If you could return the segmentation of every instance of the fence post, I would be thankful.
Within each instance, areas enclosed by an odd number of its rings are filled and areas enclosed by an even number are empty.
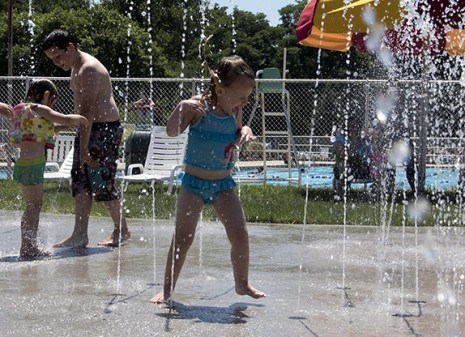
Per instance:
[[[426,168],[427,146],[427,120],[428,102],[429,98],[428,89],[429,91],[428,85],[429,81],[425,78],[422,82],[422,100],[420,112],[420,142],[419,146],[420,150],[419,156],[418,177],[418,185],[417,189],[421,194],[425,188]]]

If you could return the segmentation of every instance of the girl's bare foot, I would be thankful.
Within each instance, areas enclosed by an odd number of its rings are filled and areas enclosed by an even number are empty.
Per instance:
[[[21,247],[20,252],[20,257],[26,259],[32,259],[44,257],[51,256],[51,253],[47,251],[43,251],[37,248],[38,247],[25,248]]]
[[[251,297],[256,299],[261,298],[267,297],[268,296],[264,293],[256,289],[249,284],[248,283],[246,287],[236,287],[236,293],[239,295],[247,295]]]
[[[164,293],[163,290],[160,290],[155,296],[154,295],[150,301],[150,302],[155,304],[159,304],[168,303],[166,302],[170,299],[165,299]]]
[[[98,242],[99,247],[100,246],[117,247],[119,246],[119,231],[120,230],[114,229],[112,233],[106,238],[105,239]],[[123,228],[122,231],[122,235],[121,237],[122,241],[128,240],[131,236],[131,234],[128,228]]]
[[[67,247],[72,248],[84,248],[88,245],[88,241],[89,242],[87,237],[78,237],[72,236],[59,242],[52,247],[59,248]]]

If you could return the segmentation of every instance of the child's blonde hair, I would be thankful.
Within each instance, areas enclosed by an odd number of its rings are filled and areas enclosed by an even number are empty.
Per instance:
[[[215,70],[211,70],[206,61],[206,45],[210,37],[205,40],[202,47],[202,61],[210,75],[211,81],[208,89],[203,95],[204,99],[215,102],[217,98],[215,88],[219,85],[227,87],[240,78],[244,79],[248,79],[255,83],[255,75],[252,69],[248,65],[240,56],[234,55],[222,58],[218,63]]]

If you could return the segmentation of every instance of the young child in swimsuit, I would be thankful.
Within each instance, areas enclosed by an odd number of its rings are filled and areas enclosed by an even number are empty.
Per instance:
[[[241,57],[233,56],[224,58],[219,62],[215,71],[210,70],[211,80],[210,87],[204,95],[180,102],[169,117],[166,130],[169,136],[175,137],[189,127],[188,143],[184,161],[186,166],[177,200],[175,227],[175,233],[167,257],[163,289],[151,299],[151,303],[162,303],[170,301],[188,251],[194,239],[197,224],[204,204],[211,204],[224,226],[231,245],[231,257],[236,293],[240,295],[248,295],[254,298],[261,298],[267,295],[253,287],[248,282],[249,260],[249,250],[248,233],[240,200],[234,190],[236,185],[230,173],[234,165],[234,148],[255,138],[250,128],[242,124],[242,109],[247,104],[254,87],[254,73]]]
[[[20,256],[24,258],[33,258],[50,255],[50,253],[39,249],[37,239],[39,216],[42,204],[44,172],[46,161],[46,149],[53,149],[56,137],[54,133],[66,127],[87,127],[87,119],[82,116],[73,114],[65,115],[51,109],[58,99],[56,86],[50,80],[36,80],[31,83],[24,102],[17,105],[12,110],[0,108],[0,113],[11,121],[11,131],[10,135],[11,143],[20,148],[20,154],[14,166],[13,179],[22,185],[22,190],[25,209],[21,221],[21,241]],[[54,127],[54,122],[62,125]]]

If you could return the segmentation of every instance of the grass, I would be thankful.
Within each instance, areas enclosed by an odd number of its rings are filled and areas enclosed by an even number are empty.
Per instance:
[[[347,202],[334,201],[332,189],[316,189],[310,188],[307,193],[305,187],[291,187],[242,185],[237,191],[240,196],[246,217],[247,222],[270,223],[303,224],[306,215],[305,223],[312,224],[343,224],[345,218],[348,225],[378,225],[382,223],[392,223],[392,225],[402,225],[411,226],[415,224],[408,214],[409,205],[415,202],[415,198],[411,195],[404,196],[399,192],[395,201],[391,203],[373,201],[366,191],[353,190],[347,197]],[[173,217],[175,212],[176,196],[166,194],[166,186],[157,184],[153,190],[146,185],[140,184],[130,184],[127,190],[123,192],[124,202],[124,211],[127,218],[136,218],[151,219],[155,209],[155,219],[169,219]],[[462,206],[456,202],[456,195],[454,191],[449,192],[435,193],[430,192],[426,196],[429,201],[430,206],[423,219],[419,224],[431,226],[437,223],[444,225],[461,225]],[[44,188],[44,202],[42,211],[54,214],[74,214],[74,203],[68,183],[45,183]],[[19,185],[10,180],[0,180],[0,200],[1,208],[5,210],[23,210],[23,204]],[[107,212],[101,203],[94,203],[91,216],[108,216]],[[211,206],[205,206],[203,216],[204,220],[212,220],[217,219],[214,210]],[[304,211],[308,192],[307,215]],[[392,222],[388,221],[392,216]]]

